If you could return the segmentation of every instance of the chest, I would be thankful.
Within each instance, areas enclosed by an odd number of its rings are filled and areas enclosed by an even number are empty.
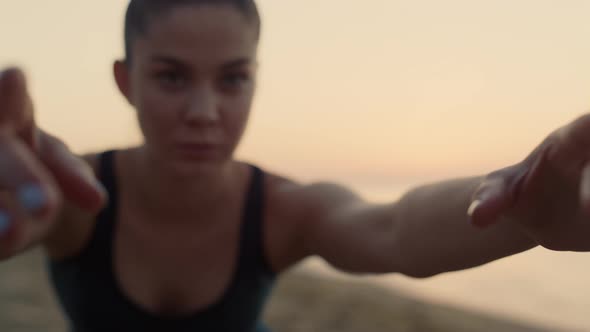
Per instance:
[[[209,228],[172,226],[172,220],[169,227],[144,227],[154,222],[128,209],[121,209],[118,224],[113,235],[113,273],[118,286],[123,294],[138,307],[146,311],[163,315],[182,315],[200,311],[210,306],[218,301],[232,282],[238,264],[239,256],[241,222],[239,214],[227,215],[218,220],[211,220]]]

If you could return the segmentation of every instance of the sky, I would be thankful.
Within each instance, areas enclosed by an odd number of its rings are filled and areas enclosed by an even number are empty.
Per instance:
[[[443,178],[483,173],[519,161],[548,133],[586,111],[590,103],[590,24],[586,16],[590,9],[590,2],[585,0],[507,0],[485,1],[461,0],[369,0],[360,2],[349,0],[258,0],[263,19],[263,37],[260,50],[260,84],[249,129],[238,152],[239,157],[303,181],[322,179],[339,181],[369,193]],[[53,1],[23,0],[15,2],[0,0],[0,66],[18,64],[25,68],[29,76],[40,126],[64,139],[77,153],[129,145],[140,140],[133,111],[118,94],[111,75],[111,63],[122,55],[122,23],[126,1],[57,0]]]
[[[586,0],[296,0],[258,0],[263,19],[263,33],[260,48],[260,82],[250,126],[237,155],[241,158],[302,181],[329,180],[341,182],[373,199],[392,199],[410,186],[445,178],[485,173],[520,161],[550,132],[590,109],[590,1]],[[28,75],[40,126],[61,138],[76,152],[95,151],[134,144],[140,139],[133,112],[116,90],[111,72],[112,62],[123,54],[122,25],[126,0],[22,0],[16,1],[0,0],[0,67],[17,64],[23,67]],[[589,328],[585,313],[588,303],[579,302],[579,316],[567,316],[567,320]],[[537,273],[541,267],[528,268],[526,258],[519,271]],[[495,277],[505,274],[516,265],[502,265]],[[582,260],[568,256],[568,266],[580,265]],[[553,308],[555,321],[576,310],[558,314],[558,308]],[[473,280],[484,280],[486,276],[465,274]],[[590,271],[585,270],[578,276],[587,281]],[[549,262],[551,258],[542,256],[533,262]],[[568,301],[581,292],[572,288]],[[549,287],[536,279],[540,288]]]

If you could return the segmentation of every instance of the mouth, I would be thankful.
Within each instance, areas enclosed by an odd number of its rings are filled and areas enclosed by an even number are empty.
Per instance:
[[[174,148],[177,153],[184,158],[195,160],[206,160],[213,159],[219,155],[221,151],[221,145],[212,143],[178,143],[174,145]]]

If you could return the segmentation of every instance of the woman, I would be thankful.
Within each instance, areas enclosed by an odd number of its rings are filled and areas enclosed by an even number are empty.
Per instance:
[[[324,183],[305,185],[232,158],[246,125],[255,89],[260,20],[253,0],[131,0],[126,17],[126,60],[114,63],[114,75],[121,93],[135,109],[145,141],[138,147],[76,157],[58,139],[37,128],[23,73],[16,69],[6,70],[0,79],[1,130],[0,143],[0,183],[4,188],[0,221],[2,259],[40,243],[49,255],[52,280],[74,331],[264,331],[259,315],[276,276],[309,255],[319,255],[337,268],[354,273],[399,273],[424,278],[442,272],[469,268],[540,245],[555,249],[587,250],[585,211],[589,206],[585,162],[590,139],[587,133],[590,121],[583,117],[552,135],[522,163],[484,177],[459,179],[417,188],[391,204],[371,204],[340,185]],[[468,208],[474,224],[489,226],[478,230],[469,223]]]

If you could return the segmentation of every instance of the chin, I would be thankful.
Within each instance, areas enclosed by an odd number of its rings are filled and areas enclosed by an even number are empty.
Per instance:
[[[181,178],[185,178],[211,176],[218,174],[226,168],[233,161],[233,154],[225,150],[220,149],[212,151],[199,151],[195,152],[191,151],[180,151],[169,148],[163,149],[152,150],[152,161],[158,162],[160,170],[174,177]]]
[[[199,161],[191,160],[173,160],[169,165],[171,173],[179,177],[187,177],[204,176],[216,174],[226,167],[231,160],[197,160]]]

